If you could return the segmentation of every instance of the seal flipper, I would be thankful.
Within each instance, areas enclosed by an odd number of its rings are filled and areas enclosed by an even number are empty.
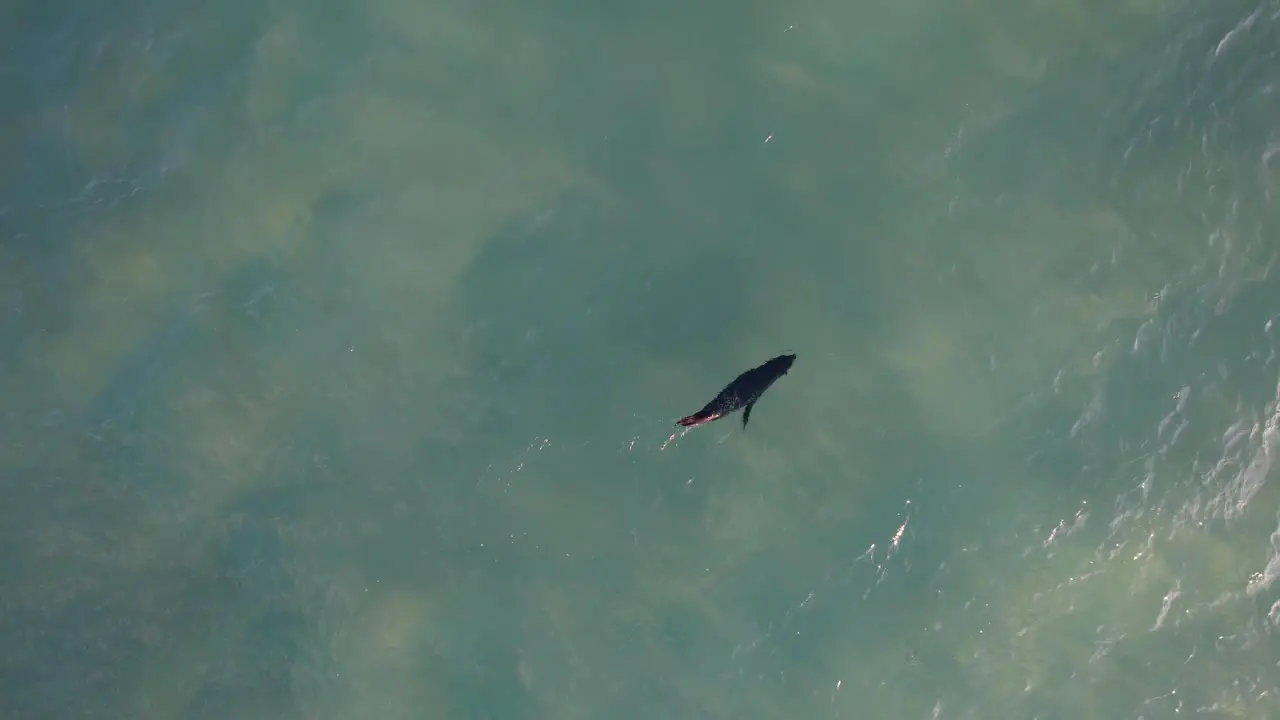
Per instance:
[[[704,410],[692,415],[679,419],[676,424],[685,427],[693,427],[708,422],[714,421],[720,417],[720,413],[716,412],[708,412]]]
[[[752,408],[754,407],[755,401],[752,401],[745,406],[743,414],[743,423],[744,431],[747,424]]]

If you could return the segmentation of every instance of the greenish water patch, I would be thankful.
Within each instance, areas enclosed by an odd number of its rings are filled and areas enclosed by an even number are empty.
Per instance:
[[[0,545],[0,707],[6,717],[750,718],[805,717],[1269,717],[1275,714],[1279,505],[1270,461],[1277,450],[1276,261],[1275,3],[1080,3],[1051,7],[727,3],[626,9],[383,1],[355,4],[16,6],[0,12],[7,114],[0,124],[0,478]],[[740,371],[785,350],[798,353],[797,366],[761,400],[745,433],[736,416],[672,438],[674,425]]]

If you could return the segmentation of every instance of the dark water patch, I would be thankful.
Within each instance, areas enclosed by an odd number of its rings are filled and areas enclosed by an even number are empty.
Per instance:
[[[237,126],[236,113],[214,108],[239,108],[256,29],[266,15],[258,6],[243,5],[238,12],[222,11],[197,23],[183,11],[172,12],[165,6],[107,8],[124,3],[62,8],[53,15],[19,13],[20,19],[38,29],[22,33],[22,42],[11,46],[10,61],[24,82],[9,86],[16,94],[8,104],[19,109],[23,132],[18,150],[20,177],[3,186],[12,221],[26,232],[41,235],[46,253],[61,247],[70,226],[68,220],[90,212],[118,209],[121,203],[138,201],[165,186],[168,172],[183,163],[188,156],[216,145],[225,148]],[[122,103],[114,111],[91,107],[104,84],[113,89]],[[75,136],[91,112],[95,116],[92,131],[102,141],[87,144]],[[167,78],[182,76],[182,83],[165,82]]]
[[[318,670],[305,648],[315,645],[314,625],[298,612],[278,611],[264,614],[256,620],[244,623],[244,641],[223,655],[208,658],[209,666],[199,691],[186,708],[186,716],[196,718],[253,717],[308,717],[319,708],[312,707],[315,697],[299,680]]]
[[[283,544],[277,525],[279,521],[275,518],[249,515],[228,523],[226,536],[217,558],[221,577],[232,585],[245,598],[247,607],[262,608],[273,608],[283,603],[287,606],[297,603],[299,590],[296,580],[285,561]]]
[[[164,411],[180,387],[188,386],[201,374],[208,371],[208,359],[233,350],[237,344],[246,349],[248,344],[270,338],[275,330],[268,323],[282,296],[275,293],[276,284],[285,284],[281,269],[263,261],[250,261],[217,278],[213,290],[193,294],[188,288],[174,293],[162,304],[172,308],[159,318],[149,336],[133,351],[121,359],[99,398],[84,415],[83,422],[91,426],[109,421],[119,427],[136,422],[146,423],[150,413]],[[243,337],[242,343],[226,343]]]
[[[461,283],[455,315],[470,327],[470,340],[479,361],[474,370],[478,392],[503,398],[496,412],[531,417],[541,408],[581,405],[581,413],[555,413],[559,421],[586,428],[586,419],[612,409],[619,394],[635,392],[618,369],[634,365],[636,359],[680,355],[694,350],[727,352],[740,325],[747,290],[740,281],[744,274],[740,259],[674,243],[671,238],[645,232],[653,224],[630,212],[616,216],[598,215],[599,209],[590,205],[557,209],[542,219],[518,218],[478,256]]]
[[[130,684],[134,669],[145,655],[147,645],[156,639],[148,629],[156,626],[140,609],[123,606],[104,593],[89,593],[50,609],[39,610],[8,608],[0,625],[0,632],[6,639],[4,651],[0,651],[0,705],[7,717],[113,717],[131,701]]]

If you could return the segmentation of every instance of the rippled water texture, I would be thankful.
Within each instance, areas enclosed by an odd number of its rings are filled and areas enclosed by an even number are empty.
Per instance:
[[[17,2],[0,7],[0,685],[2,718],[772,718],[1280,718],[1280,280],[1280,1],[848,2],[613,4],[429,2]],[[673,437],[675,419],[696,410],[736,374],[784,351],[799,358],[759,403],[745,432],[736,415]]]

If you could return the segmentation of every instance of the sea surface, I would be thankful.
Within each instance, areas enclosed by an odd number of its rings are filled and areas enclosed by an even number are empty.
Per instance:
[[[559,0],[228,0],[13,0],[0,6],[0,718],[530,720],[1280,718],[1280,120],[1280,0],[1160,0],[570,3]],[[675,426],[739,373],[785,351],[799,358],[753,409],[685,432]]]

